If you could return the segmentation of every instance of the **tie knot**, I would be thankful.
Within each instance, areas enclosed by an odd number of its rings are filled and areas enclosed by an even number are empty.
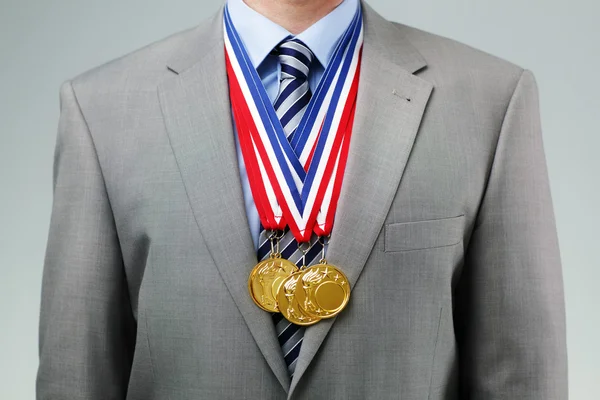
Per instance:
[[[281,79],[295,79],[306,80],[308,77],[310,67],[314,58],[314,55],[310,49],[300,40],[296,38],[289,38],[281,42],[277,47],[277,52],[281,67]]]

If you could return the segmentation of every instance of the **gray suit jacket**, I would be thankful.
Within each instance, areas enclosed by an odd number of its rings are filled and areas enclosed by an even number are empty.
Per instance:
[[[36,384],[38,399],[135,400],[174,399],[567,399],[567,379],[564,304],[560,257],[540,123],[538,92],[533,72],[464,44],[405,25],[388,22],[365,4],[365,39],[355,129],[327,259],[345,270],[353,289],[349,305],[338,317],[307,328],[294,378],[289,378],[269,314],[257,308],[247,293],[247,275],[257,261],[245,212],[235,150],[224,60],[221,11],[212,20],[149,45],[68,80],[60,88],[61,113],[55,151],[53,205],[44,269],[40,325],[40,361]]]

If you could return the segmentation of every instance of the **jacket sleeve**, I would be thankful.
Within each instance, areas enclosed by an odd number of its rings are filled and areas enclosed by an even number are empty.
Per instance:
[[[79,399],[92,400],[125,399],[132,359],[135,336],[135,323],[130,304],[120,248],[110,203],[93,141],[77,101],[70,80],[60,86],[60,114],[53,169],[53,204],[43,270],[41,308],[39,324],[39,364],[36,381],[36,396],[37,400]]]
[[[537,83],[532,72],[525,69],[519,79],[508,106],[500,132],[488,181],[467,249],[463,273],[456,292],[455,324],[459,354],[461,399],[567,400],[567,367],[564,296],[560,254],[541,129]]]

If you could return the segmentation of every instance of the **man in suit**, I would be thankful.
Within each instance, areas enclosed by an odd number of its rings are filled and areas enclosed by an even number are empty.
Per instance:
[[[567,399],[567,381],[564,302],[559,250],[542,137],[536,81],[531,71],[461,43],[410,26],[389,22],[359,0],[231,0],[213,18],[83,73],[61,84],[60,113],[53,177],[54,199],[44,267],[40,324],[40,363],[36,382],[38,399],[421,399]],[[354,122],[333,228],[326,249],[327,260],[345,272],[351,288],[350,300],[340,314],[304,328],[258,308],[248,293],[248,274],[260,258],[265,233],[240,142],[242,132],[232,106],[225,54],[224,15],[231,21],[286,133],[295,131],[357,10],[362,12],[364,35]],[[286,73],[289,62],[306,71],[295,77]],[[285,102],[302,105],[286,116]],[[297,248],[288,257],[299,264]],[[311,266],[321,257],[302,258]],[[292,235],[286,243],[301,246]],[[294,96],[286,87],[297,84]]]

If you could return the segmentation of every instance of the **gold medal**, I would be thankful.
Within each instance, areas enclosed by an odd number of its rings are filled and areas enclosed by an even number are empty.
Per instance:
[[[279,312],[276,296],[284,280],[299,270],[295,264],[282,258],[279,254],[272,254],[269,258],[257,264],[253,269],[249,277],[248,286],[250,294],[255,303],[262,309],[269,312]]]
[[[350,293],[350,284],[346,276],[336,267],[327,263],[326,259],[322,259],[319,264],[307,268],[301,271],[295,293],[296,300],[304,312],[310,316],[322,319],[333,317],[341,312],[349,301]]]
[[[296,294],[298,289],[302,289],[299,279],[303,272],[296,272],[285,279],[282,284],[277,295],[277,300],[279,307],[279,312],[289,321],[298,325],[306,326],[315,324],[320,321],[320,318],[309,315],[299,306]]]

